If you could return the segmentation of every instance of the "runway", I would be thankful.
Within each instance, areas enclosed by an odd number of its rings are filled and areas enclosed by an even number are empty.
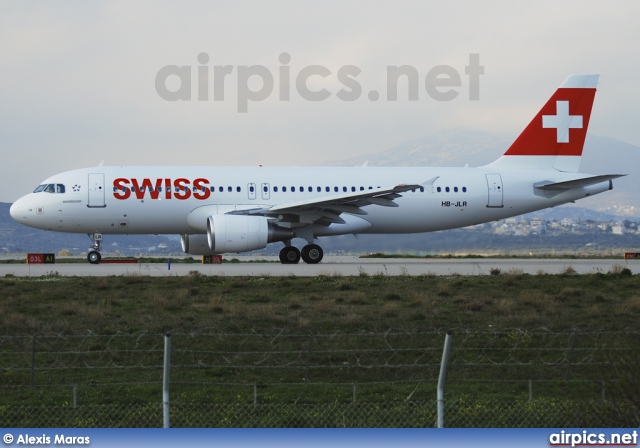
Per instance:
[[[277,262],[277,257],[263,257],[231,256],[241,261],[240,263],[226,263],[215,265],[172,263],[106,264],[94,265],[87,263],[60,263],[43,265],[11,264],[0,264],[0,276],[37,277],[50,275],[69,276],[124,276],[128,275],[159,276],[183,276],[192,274],[196,271],[207,276],[297,276],[303,277],[324,275],[333,276],[383,275],[388,276],[415,275],[490,275],[492,269],[499,269],[502,274],[514,273],[541,274],[560,274],[568,271],[580,274],[605,273],[625,267],[630,269],[633,274],[640,274],[640,260],[608,259],[414,259],[364,259],[351,256],[326,256],[322,263],[315,265],[309,265],[302,263],[295,265],[283,265]]]

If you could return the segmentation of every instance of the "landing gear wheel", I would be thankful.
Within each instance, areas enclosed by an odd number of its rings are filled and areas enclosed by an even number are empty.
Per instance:
[[[93,246],[89,250],[87,257],[88,262],[92,264],[99,264],[101,260],[100,250],[102,239],[102,234],[98,233],[92,234],[87,234],[93,243]]]
[[[99,264],[101,260],[101,256],[99,252],[95,251],[90,251],[87,256],[87,260],[92,264]]]
[[[315,244],[311,244],[303,247],[301,252],[301,256],[305,263],[310,264],[317,264],[322,260],[323,256],[323,251],[321,247]]]
[[[282,264],[295,264],[299,263],[300,259],[300,251],[296,247],[290,246],[286,246],[281,250],[279,254],[279,258]]]

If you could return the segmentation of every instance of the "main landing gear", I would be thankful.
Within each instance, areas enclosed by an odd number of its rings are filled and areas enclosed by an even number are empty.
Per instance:
[[[282,264],[296,264],[300,262],[301,257],[306,264],[317,264],[323,259],[323,249],[318,245],[314,244],[310,244],[303,247],[302,252],[293,246],[286,246],[279,252],[279,258]]]
[[[93,246],[89,250],[87,257],[88,262],[92,264],[99,264],[101,260],[101,256],[100,252],[102,239],[102,234],[98,233],[88,234],[89,238],[93,241]]]

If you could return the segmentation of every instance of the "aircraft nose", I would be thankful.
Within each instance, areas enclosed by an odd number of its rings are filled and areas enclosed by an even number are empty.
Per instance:
[[[10,214],[13,219],[18,222],[22,224],[27,224],[27,210],[25,206],[23,197],[12,204],[10,208]]]

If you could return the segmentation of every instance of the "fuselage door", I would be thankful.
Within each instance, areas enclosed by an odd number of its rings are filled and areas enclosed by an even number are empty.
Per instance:
[[[502,180],[500,174],[487,174],[486,177],[488,188],[488,202],[487,207],[498,208],[503,207],[503,187]]]
[[[92,173],[88,175],[88,201],[87,206],[94,208],[102,208],[106,207],[105,200],[104,173]]]
[[[256,198],[256,184],[254,183],[249,183],[247,186],[248,195],[248,199],[253,200],[257,199]]]
[[[262,183],[261,185],[261,189],[262,199],[264,200],[268,200],[270,197],[270,185],[267,183]]]

